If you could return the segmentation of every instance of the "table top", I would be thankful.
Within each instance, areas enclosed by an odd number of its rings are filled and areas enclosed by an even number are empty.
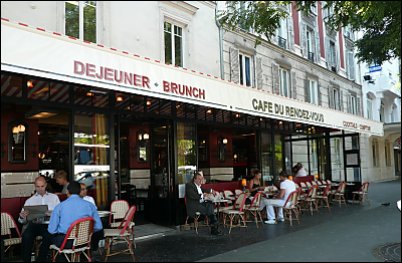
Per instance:
[[[98,211],[99,217],[107,217],[112,213],[110,211]]]

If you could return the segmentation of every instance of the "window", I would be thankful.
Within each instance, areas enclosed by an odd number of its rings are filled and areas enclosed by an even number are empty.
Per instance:
[[[397,122],[398,118],[398,117],[397,113],[398,115],[397,107],[394,103],[392,106],[391,119],[391,123]]]
[[[367,118],[371,120],[373,120],[373,102],[371,98],[367,98]]]
[[[336,55],[335,42],[331,41],[329,43],[329,56],[328,60],[330,67],[331,65],[331,70],[336,71]]]
[[[170,22],[164,21],[164,34],[165,56],[165,64],[171,64],[177,66],[183,67],[183,28],[174,24]]]
[[[281,18],[279,23],[279,27],[277,29],[278,42],[278,46],[282,47],[283,48],[287,48],[287,31],[288,33],[287,26],[287,22],[286,18]]]
[[[348,98],[348,113],[354,114],[358,114],[357,107],[357,99],[355,94],[351,94]]]
[[[386,166],[389,166],[387,167],[391,166],[390,150],[389,142],[387,141],[385,141],[385,158]]]
[[[380,122],[385,122],[385,112],[384,103],[385,102],[381,101],[380,112]]]
[[[289,70],[283,68],[279,68],[279,79],[280,95],[287,97],[290,97],[290,77]]]
[[[318,88],[317,81],[310,79],[308,80],[309,86],[309,102],[313,104],[318,105]]]
[[[240,84],[246,86],[251,86],[252,81],[251,76],[251,57],[243,54],[239,54],[239,64],[240,80]]]
[[[329,104],[330,108],[338,110],[342,109],[340,107],[340,92],[338,88],[330,88],[329,100]]]
[[[97,32],[96,27],[97,20],[96,15],[96,1],[65,1],[65,34],[79,39],[96,43],[97,39],[96,32]]]
[[[372,147],[373,164],[374,167],[378,167],[379,166],[379,162],[378,147],[378,142],[377,140],[373,140]]]
[[[310,61],[314,62],[314,43],[313,39],[314,37],[314,33],[312,29],[308,27],[307,26],[306,35],[306,41],[307,47],[306,45],[307,51],[307,57]]]

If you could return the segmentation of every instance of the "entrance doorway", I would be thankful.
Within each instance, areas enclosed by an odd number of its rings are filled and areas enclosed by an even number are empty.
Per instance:
[[[173,213],[172,208],[173,189],[172,170],[171,154],[172,148],[172,125],[167,123],[165,124],[152,125],[151,132],[151,184],[149,194],[150,202],[149,206],[150,212],[150,221],[163,225],[168,225],[172,223],[172,217]]]

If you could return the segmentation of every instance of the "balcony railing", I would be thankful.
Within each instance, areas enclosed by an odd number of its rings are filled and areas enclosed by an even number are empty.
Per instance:
[[[278,46],[279,46],[285,49],[287,48],[286,41],[287,41],[286,39],[279,36],[278,37]]]

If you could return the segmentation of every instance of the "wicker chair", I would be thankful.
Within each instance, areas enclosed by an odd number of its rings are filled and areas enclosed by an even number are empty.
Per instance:
[[[129,253],[131,256],[133,261],[135,262],[134,245],[134,226],[131,224],[134,218],[136,210],[136,205],[131,206],[126,214],[124,219],[117,228],[111,229],[104,229],[105,243],[105,263],[108,259],[108,257],[122,253]],[[115,251],[111,253],[112,246],[119,243],[127,243],[127,249],[119,250]]]
[[[358,197],[358,201],[362,204],[367,201],[370,205],[367,195],[368,197],[368,192],[369,182],[364,182],[361,187],[358,191],[353,191],[353,200],[356,200],[356,197]]]
[[[22,243],[22,240],[21,235],[16,223],[10,214],[6,212],[1,212],[1,234],[2,238],[4,237],[3,241],[4,241],[5,253],[9,250],[14,246]]]
[[[87,218],[82,218],[75,221],[71,224],[60,247],[56,245],[50,245],[50,249],[52,250],[52,262],[56,262],[56,259],[59,254],[64,254],[68,262],[81,262],[80,255],[83,254],[90,263],[92,261],[91,254],[91,238],[93,233],[94,221],[93,217],[85,217]],[[68,248],[67,242],[72,240],[72,247]]]
[[[129,209],[129,205],[127,201],[123,200],[116,200],[111,203],[110,208],[111,213],[109,217],[109,223],[112,228],[115,228],[119,226],[121,222],[125,217],[126,214]]]

